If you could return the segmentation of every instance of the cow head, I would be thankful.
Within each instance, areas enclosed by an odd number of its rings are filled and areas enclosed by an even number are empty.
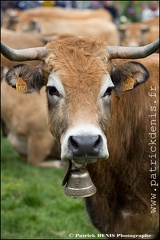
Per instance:
[[[116,66],[111,61],[112,58],[142,58],[154,52],[158,47],[158,41],[141,48],[112,47],[106,46],[102,43],[97,41],[83,38],[69,38],[50,42],[42,48],[23,50],[13,50],[2,44],[2,54],[15,61],[15,59],[23,61],[27,59],[39,59],[44,60],[39,66],[35,67],[23,64],[15,66],[9,70],[6,76],[6,80],[12,87],[17,88],[23,92],[39,91],[41,87],[45,85],[46,89],[48,108],[48,117],[49,127],[51,132],[61,145],[61,158],[64,160],[74,159],[74,161],[80,164],[92,163],[99,159],[107,159],[109,155],[107,144],[107,129],[109,125],[111,101],[111,97],[112,91],[127,91],[146,81],[149,75],[147,70],[144,66],[137,62],[127,62],[124,64]]]
[[[119,26],[120,40],[120,44],[123,46],[140,46],[144,45],[143,42],[145,42],[146,33],[149,33],[150,31],[150,26],[143,24],[135,23],[131,23],[133,24],[127,24]]]

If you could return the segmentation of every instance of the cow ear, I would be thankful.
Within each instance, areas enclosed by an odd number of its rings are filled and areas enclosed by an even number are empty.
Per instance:
[[[39,92],[41,88],[43,85],[43,77],[41,69],[39,66],[35,67],[27,64],[20,64],[13,67],[6,73],[5,78],[8,84],[12,86],[14,88],[16,88],[17,92],[22,93],[28,93],[36,91]]]
[[[114,66],[113,70],[112,68],[111,77],[112,81],[115,86],[115,90],[118,91],[124,91],[131,90],[140,84],[144,83],[149,77],[149,73],[147,69],[141,64],[137,62],[128,62],[123,64],[115,66]]]

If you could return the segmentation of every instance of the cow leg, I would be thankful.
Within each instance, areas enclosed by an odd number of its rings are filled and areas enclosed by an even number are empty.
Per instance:
[[[46,161],[45,161],[50,154],[54,146],[54,139],[50,139],[45,135],[35,135],[37,136],[32,136],[29,138],[28,145],[28,161],[31,165],[45,167],[49,167],[60,168],[64,166],[60,160]],[[55,150],[57,150],[56,148]],[[58,156],[57,157],[58,159]]]

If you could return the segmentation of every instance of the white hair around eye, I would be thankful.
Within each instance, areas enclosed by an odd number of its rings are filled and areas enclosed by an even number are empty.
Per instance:
[[[104,78],[102,79],[101,86],[99,94],[99,98],[102,98],[107,96],[107,91],[109,96],[111,94],[109,94],[114,87],[115,87],[113,83],[109,74],[105,74]]]
[[[65,91],[62,83],[61,82],[60,77],[59,79],[58,73],[52,72],[51,72],[49,76],[47,86],[45,87],[55,87],[64,98],[65,96]]]

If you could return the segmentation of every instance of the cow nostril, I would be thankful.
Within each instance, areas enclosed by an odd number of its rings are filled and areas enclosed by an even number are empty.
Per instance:
[[[74,150],[74,152],[78,150],[78,142],[77,144],[76,139],[75,141],[73,136],[70,136],[69,140],[69,144],[72,150],[73,152]]]
[[[102,143],[102,139],[100,135],[98,135],[97,139],[94,144],[94,150],[99,151],[101,147]]]
[[[102,137],[99,135],[93,136],[95,135],[80,135],[78,136],[70,136],[68,140],[68,147],[71,152],[73,155],[73,157],[77,157],[96,156],[99,154],[103,144]]]

